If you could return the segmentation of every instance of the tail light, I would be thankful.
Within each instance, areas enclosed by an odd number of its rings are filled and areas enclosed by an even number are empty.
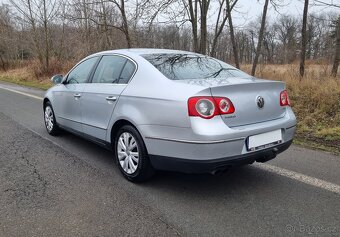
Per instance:
[[[232,103],[228,98],[222,97],[216,97],[201,96],[197,97],[193,97],[189,98],[188,103],[188,108],[189,116],[199,116],[203,118],[208,119],[213,118],[215,115],[230,114],[235,112],[235,109]]]
[[[287,91],[285,90],[281,92],[280,95],[280,105],[283,106],[290,106],[290,103]]]

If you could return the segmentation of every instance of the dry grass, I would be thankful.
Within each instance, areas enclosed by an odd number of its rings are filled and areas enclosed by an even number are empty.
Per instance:
[[[22,68],[16,69],[11,69],[5,72],[0,72],[0,80],[25,86],[33,87],[34,88],[45,89],[45,90],[51,87],[52,85],[51,81],[46,77],[40,77],[38,80],[34,75],[27,66]]]
[[[307,145],[333,151],[340,154],[340,76],[333,78],[329,76],[330,69],[329,65],[307,62],[306,67],[306,73],[304,78],[300,80],[298,72],[298,64],[282,65],[259,65],[257,72],[257,77],[268,79],[281,80],[286,82],[293,110],[296,114],[298,121],[298,126],[297,135],[298,143]],[[0,72],[0,80],[17,83],[23,85],[45,89],[49,88],[52,84],[49,79],[51,75],[58,73],[66,73],[73,64],[72,62],[61,64],[55,61],[51,63],[54,66],[49,75],[43,75],[37,61],[32,61],[19,68],[10,70],[6,72]],[[243,65],[242,69],[249,72],[252,67],[249,65]]]
[[[47,90],[49,88],[53,85],[50,79],[52,75],[59,74],[65,74],[75,64],[71,61],[63,62],[59,61],[56,59],[52,58],[50,62],[50,67],[48,72],[44,71],[39,61],[35,60],[26,61],[23,63],[18,64],[15,68],[7,70],[6,72],[0,71],[0,80],[26,86]]]

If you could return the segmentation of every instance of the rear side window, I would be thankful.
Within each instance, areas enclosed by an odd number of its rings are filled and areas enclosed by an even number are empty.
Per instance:
[[[98,57],[93,57],[82,62],[75,67],[69,74],[67,78],[67,83],[70,84],[86,83],[93,68],[98,59]]]
[[[155,67],[165,76],[170,79],[175,80],[200,79],[226,78],[235,77],[249,78],[249,75],[235,68],[228,64],[216,59],[209,57],[201,55],[189,54],[170,54],[167,53],[163,54],[152,54],[140,55],[151,63]]]
[[[101,60],[98,65],[92,80],[92,83],[118,83],[120,78],[121,73],[124,66],[127,61],[127,59],[123,57],[117,56],[103,56]]]
[[[134,63],[133,63],[129,60],[128,59],[121,74],[119,81],[120,84],[127,84],[132,76],[135,70],[135,66]]]

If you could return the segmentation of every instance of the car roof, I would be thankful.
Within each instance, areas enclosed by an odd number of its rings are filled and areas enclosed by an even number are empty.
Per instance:
[[[199,54],[187,51],[178,50],[166,49],[148,48],[131,48],[129,49],[123,49],[111,50],[99,52],[96,54],[103,54],[118,53],[132,55],[130,54],[141,56],[139,55],[150,54],[188,54],[199,55]]]

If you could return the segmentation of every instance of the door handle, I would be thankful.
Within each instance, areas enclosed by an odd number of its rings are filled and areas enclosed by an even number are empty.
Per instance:
[[[109,101],[113,102],[117,100],[117,97],[111,96],[106,97],[106,100]]]
[[[76,98],[80,98],[81,96],[81,94],[74,94],[75,99]]]

